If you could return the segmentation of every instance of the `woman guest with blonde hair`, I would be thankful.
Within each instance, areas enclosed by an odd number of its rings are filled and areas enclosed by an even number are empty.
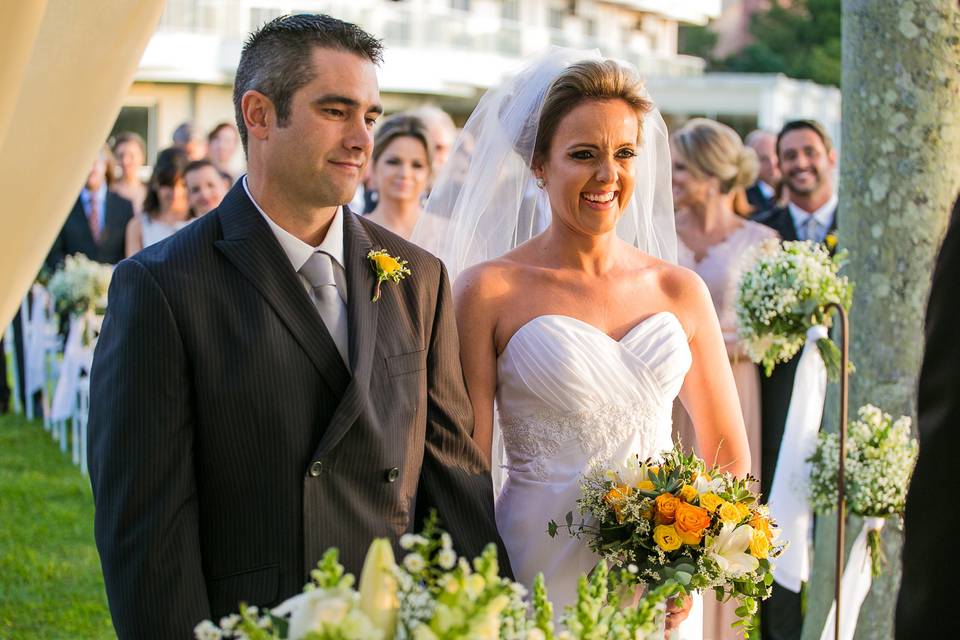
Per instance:
[[[378,192],[377,206],[367,215],[369,219],[408,240],[422,212],[421,203],[432,174],[432,146],[425,124],[418,118],[410,115],[398,114],[384,120],[376,131],[372,156],[372,185]]]
[[[756,180],[759,162],[754,151],[743,145],[737,133],[725,125],[708,119],[692,119],[670,137],[673,162],[672,182],[679,244],[679,263],[697,273],[706,283],[718,316],[742,410],[751,452],[751,475],[759,479],[761,443],[759,370],[746,356],[738,345],[735,306],[737,282],[744,266],[744,258],[753,246],[777,234],[770,228],[743,218],[737,208],[738,202],[747,203],[743,191]],[[704,617],[704,638],[729,639],[742,637],[742,633],[729,625],[736,620],[734,602],[722,604],[705,598]],[[676,405],[674,413],[674,435],[693,448],[697,443],[691,420],[681,406]],[[710,461],[715,453],[697,446],[697,453]]]

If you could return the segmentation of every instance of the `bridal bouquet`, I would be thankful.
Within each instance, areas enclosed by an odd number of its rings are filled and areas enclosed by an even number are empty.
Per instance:
[[[594,467],[584,476],[577,505],[584,519],[574,524],[573,512],[566,514],[566,525],[548,523],[548,533],[554,537],[562,527],[574,536],[586,538],[591,549],[620,571],[651,587],[673,586],[680,595],[691,591],[713,589],[719,600],[738,598],[738,625],[749,630],[760,600],[769,597],[773,580],[771,560],[780,554],[786,545],[779,543],[779,531],[750,487],[752,479],[739,479],[717,469],[707,469],[703,460],[694,455],[686,455],[679,446],[663,455],[662,461],[631,459],[616,468]]]
[[[552,640],[641,640],[656,633],[667,599],[676,593],[671,585],[649,592],[637,605],[621,608],[619,594],[625,592],[623,581],[601,562],[589,577],[581,577],[577,604],[564,615],[562,629],[554,633],[553,610],[540,576],[534,584],[531,607],[523,600],[528,589],[499,575],[496,547],[490,545],[472,563],[454,553],[451,537],[440,529],[435,516],[429,517],[421,533],[404,535],[399,542],[406,555],[397,563],[388,540],[375,539],[367,553],[358,590],[354,588],[354,579],[339,563],[336,549],[327,551],[302,593],[267,611],[241,604],[238,613],[221,618],[218,625],[207,619],[194,629],[197,640],[241,639],[246,640]]]
[[[105,308],[107,303],[107,294],[113,270],[111,266],[93,261],[82,254],[76,254],[65,258],[64,264],[49,280],[48,289],[58,311],[75,317],[82,316],[89,312]]]
[[[880,537],[881,520],[894,513],[902,518],[910,478],[918,452],[918,444],[911,431],[911,419],[905,415],[896,420],[876,407],[869,404],[858,409],[858,419],[849,423],[845,467],[845,495],[849,511],[859,516],[880,521],[874,524],[868,523],[869,531],[867,538],[873,576],[879,575],[884,561]],[[809,496],[812,507],[818,512],[825,513],[836,511],[838,491],[839,434],[821,432],[818,437],[817,449],[808,460],[811,465]]]
[[[851,305],[853,286],[839,271],[845,258],[844,252],[833,257],[822,245],[806,241],[781,242],[771,239],[757,246],[751,267],[744,271],[739,282],[736,306],[739,340],[752,361],[762,364],[768,377],[777,363],[789,361],[804,346],[808,329],[816,325],[830,326],[830,317],[826,307],[831,302],[847,308]],[[831,377],[835,379],[840,367],[840,355],[836,346],[827,338],[821,338],[816,344]]]

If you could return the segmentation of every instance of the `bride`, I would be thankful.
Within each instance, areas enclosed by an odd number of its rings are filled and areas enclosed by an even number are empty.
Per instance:
[[[528,586],[541,571],[557,613],[576,598],[577,577],[592,570],[598,559],[581,540],[546,535],[546,523],[575,508],[580,475],[592,464],[622,461],[632,454],[651,457],[671,446],[671,406],[678,393],[694,424],[701,450],[716,452],[716,462],[739,476],[750,470],[750,458],[743,420],[716,313],[704,283],[692,272],[671,263],[677,249],[670,192],[670,161],[665,126],[633,71],[593,53],[555,49],[482,98],[454,148],[452,158],[435,186],[413,240],[440,255],[453,276],[463,369],[475,416],[474,439],[494,464],[506,470],[496,506],[497,523],[517,579]],[[668,615],[667,629],[676,627],[688,613],[689,605]],[[684,637],[700,637],[700,631],[680,629]]]

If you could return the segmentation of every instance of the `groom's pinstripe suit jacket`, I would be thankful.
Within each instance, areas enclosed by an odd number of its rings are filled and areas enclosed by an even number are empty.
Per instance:
[[[89,458],[96,507],[95,530],[114,624],[120,637],[155,638],[190,637],[197,621],[235,611],[240,601],[269,606],[299,591],[325,548],[336,545],[347,569],[358,575],[366,548],[375,535],[396,539],[419,525],[428,508],[435,507],[461,553],[474,555],[497,537],[489,470],[471,439],[472,413],[462,377],[457,336],[446,273],[435,257],[345,210],[344,223],[351,375],[275,237],[238,182],[219,208],[166,241],[147,249],[117,266],[92,371]],[[385,283],[380,301],[370,302],[375,280],[365,254],[373,247],[407,259],[413,274],[398,284]]]

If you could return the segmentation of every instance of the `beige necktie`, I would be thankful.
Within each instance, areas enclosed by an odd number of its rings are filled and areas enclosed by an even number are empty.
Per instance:
[[[337,289],[332,261],[329,255],[319,251],[313,253],[299,271],[309,282],[314,292],[314,303],[345,364],[349,370],[347,308]]]

